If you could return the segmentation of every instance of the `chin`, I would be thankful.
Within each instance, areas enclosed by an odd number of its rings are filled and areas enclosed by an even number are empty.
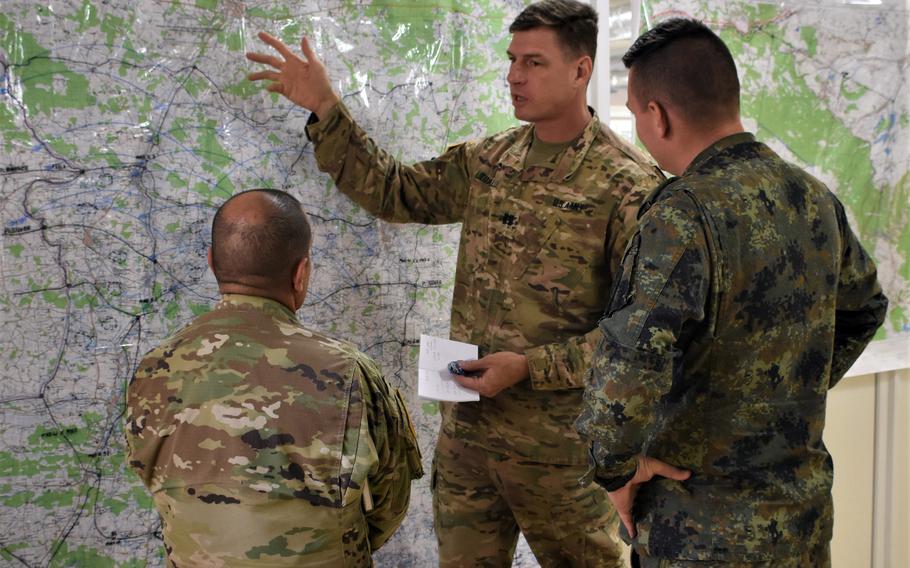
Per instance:
[[[534,115],[525,110],[514,109],[514,114],[515,118],[521,121],[532,123],[535,122],[536,119]]]

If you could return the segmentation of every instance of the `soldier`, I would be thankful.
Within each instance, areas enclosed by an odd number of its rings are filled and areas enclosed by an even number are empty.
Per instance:
[[[273,190],[252,190],[235,195],[220,207],[213,221],[209,263],[223,295],[219,303],[144,357],[127,389],[127,434],[130,464],[151,492],[161,518],[168,566],[292,566],[359,567],[372,565],[371,556],[398,528],[408,507],[411,480],[422,475],[419,451],[406,408],[397,390],[388,384],[373,361],[350,345],[301,326],[295,315],[305,298],[312,265],[309,258],[310,228],[298,201],[286,193]]]
[[[725,563],[745,566],[794,567],[830,565],[832,460],[822,441],[827,391],[839,381],[882,324],[888,305],[876,277],[876,268],[850,228],[843,205],[820,181],[785,161],[743,129],[739,114],[739,84],[733,58],[723,42],[701,22],[672,18],[642,35],[623,57],[629,72],[629,104],[639,136],[664,169],[676,176],[651,193],[640,208],[639,229],[628,246],[606,318],[599,323],[605,337],[595,354],[578,429],[589,442],[595,466],[591,476],[609,492],[643,567],[691,567]]]
[[[301,44],[305,60],[267,33],[259,36],[283,57],[252,53],[247,58],[273,68],[250,74],[250,80],[271,80],[268,89],[313,112],[307,128],[319,167],[333,177],[339,189],[376,216],[391,222],[462,223],[451,317],[450,338],[479,345],[482,359],[462,362],[463,369],[477,374],[462,383],[483,395],[479,402],[442,404],[443,422],[435,454],[434,513],[442,566],[510,566],[520,529],[543,566],[621,566],[616,517],[601,487],[580,487],[577,480],[586,472],[587,452],[571,423],[580,411],[583,380],[590,356],[601,335],[595,323],[604,310],[615,268],[635,224],[635,215],[643,195],[663,178],[650,161],[602,124],[585,102],[596,48],[597,15],[589,5],[569,0],[547,0],[528,6],[511,24],[508,81],[516,117],[531,124],[449,147],[440,157],[407,166],[379,148],[358,125],[332,88],[324,68],[304,37]]]

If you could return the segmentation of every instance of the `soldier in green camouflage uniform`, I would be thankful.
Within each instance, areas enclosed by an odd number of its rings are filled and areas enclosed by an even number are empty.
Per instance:
[[[461,365],[480,375],[464,382],[483,395],[478,403],[443,403],[443,422],[435,457],[434,505],[441,563],[445,566],[509,566],[520,529],[543,566],[621,566],[621,550],[615,535],[617,520],[602,488],[578,486],[587,464],[586,449],[571,425],[580,410],[584,372],[601,334],[595,324],[605,307],[615,268],[632,231],[641,198],[663,178],[650,161],[598,121],[584,99],[596,43],[596,14],[585,4],[560,0],[531,5],[511,25],[509,84],[517,117],[531,123],[493,136],[452,146],[437,158],[406,166],[376,146],[332,91],[324,67],[303,39],[304,61],[271,35],[259,34],[284,57],[254,54],[247,57],[276,69],[250,74],[251,80],[272,80],[269,89],[314,112],[307,129],[320,168],[331,174],[340,190],[381,219],[394,222],[462,223],[451,319],[450,338],[479,345],[484,358]]]
[[[850,229],[843,205],[820,181],[785,161],[743,129],[739,117],[739,85],[733,60],[723,42],[700,22],[676,19],[664,22],[638,39],[623,59],[630,68],[629,103],[640,137],[664,169],[676,175],[650,194],[641,207],[638,231],[628,246],[606,318],[600,324],[604,337],[594,356],[578,430],[589,440],[595,465],[591,476],[609,491],[643,566],[690,567],[718,564],[777,567],[827,566],[830,562],[832,461],[822,439],[827,391],[839,381],[882,324],[888,304],[877,281],[875,265]]]
[[[327,568],[372,566],[371,552],[381,546],[399,526],[408,507],[411,480],[422,475],[419,452],[406,408],[396,389],[385,381],[375,363],[350,345],[301,326],[295,315],[305,296],[309,272],[309,227],[299,203],[289,195],[278,191],[256,190],[232,197],[216,213],[210,262],[224,296],[211,312],[201,316],[144,357],[128,387],[126,427],[130,464],[151,492],[162,523],[168,566],[323,566]]]

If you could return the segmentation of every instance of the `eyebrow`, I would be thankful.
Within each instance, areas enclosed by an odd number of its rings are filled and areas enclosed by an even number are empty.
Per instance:
[[[521,57],[526,58],[538,57],[539,58],[544,58],[544,54],[540,52],[534,52],[530,53],[526,53],[521,55]],[[507,50],[507,56],[518,58],[518,56],[509,50]]]

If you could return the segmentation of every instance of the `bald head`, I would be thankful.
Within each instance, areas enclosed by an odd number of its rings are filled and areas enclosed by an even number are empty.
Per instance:
[[[212,268],[219,286],[229,284],[262,289],[282,288],[288,284],[296,267],[304,257],[308,257],[311,237],[309,224],[299,202],[286,192],[268,189],[255,189],[236,194],[225,202],[215,214],[212,226]]]

